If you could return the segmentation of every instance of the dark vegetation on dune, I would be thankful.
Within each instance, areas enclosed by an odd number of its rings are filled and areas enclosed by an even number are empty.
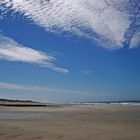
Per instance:
[[[22,102],[35,103],[40,103],[38,102],[37,102],[29,100],[18,100],[6,99],[0,99],[0,102]]]
[[[5,99],[0,99],[0,106],[45,106],[47,105],[39,102],[28,100],[19,100]]]

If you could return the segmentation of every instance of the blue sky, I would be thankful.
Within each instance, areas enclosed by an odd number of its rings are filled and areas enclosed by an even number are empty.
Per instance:
[[[131,100],[140,99],[140,27],[140,5],[137,0],[132,1],[126,0],[115,1],[115,0],[73,0],[49,0],[51,1],[43,0],[30,1],[22,0],[2,0],[0,3],[0,97],[5,98],[34,100],[46,102],[55,102],[59,103],[74,102],[110,101],[111,100]]]

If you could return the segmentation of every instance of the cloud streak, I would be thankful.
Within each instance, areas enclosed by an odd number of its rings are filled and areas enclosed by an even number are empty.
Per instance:
[[[17,12],[21,13],[25,17],[32,21],[38,25],[45,28],[48,31],[59,33],[62,32],[68,32],[80,36],[92,39],[92,40],[97,42],[104,47],[109,48],[121,48],[125,45],[130,45],[133,37],[137,35],[136,32],[140,30],[140,5],[139,0],[109,0],[4,0],[0,2],[1,12],[1,17],[5,16],[7,11],[12,10],[14,15]],[[133,48],[132,44],[130,48]],[[133,40],[133,44],[135,44]]]
[[[2,82],[0,82],[0,89],[5,89],[16,90],[23,91],[38,92],[52,93],[59,94],[57,93],[66,94],[80,94],[78,93],[83,94],[88,94],[88,92],[84,93],[86,92],[76,91],[77,90],[64,89],[56,88],[44,86],[37,86],[33,85],[35,86],[31,85],[33,86],[22,85],[10,83]]]
[[[27,63],[36,64],[42,67],[48,68],[54,70],[58,72],[64,73],[68,73],[68,70],[66,69],[55,66],[53,63],[55,59],[55,57],[51,55],[44,52],[40,51],[27,47],[24,46],[7,37],[5,37],[1,35],[0,38],[0,59],[11,61],[18,62],[23,62]]]
[[[76,101],[79,102],[83,100],[83,96],[85,101],[86,97],[87,99],[91,99],[91,95],[93,98],[95,95],[94,93],[86,91],[75,90],[71,89],[63,88],[50,87],[46,85],[42,86],[32,85],[25,85],[17,84],[2,82],[0,80],[0,89],[5,89],[6,93],[4,94],[3,93],[0,93],[3,98],[5,98],[5,95],[6,94],[7,95],[7,93],[9,97],[15,99],[23,99],[25,98],[27,100],[25,97],[28,97],[28,101],[29,99],[34,100],[40,101],[42,102],[59,103],[76,102]]]

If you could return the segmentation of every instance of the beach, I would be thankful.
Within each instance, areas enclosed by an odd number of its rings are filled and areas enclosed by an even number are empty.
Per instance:
[[[61,106],[39,107],[10,107],[0,106],[0,140],[140,140],[140,106],[118,105],[63,105]]]

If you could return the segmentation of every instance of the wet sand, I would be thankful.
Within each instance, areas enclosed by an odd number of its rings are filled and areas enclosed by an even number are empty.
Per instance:
[[[32,114],[31,116],[24,118],[17,117],[13,118],[9,116],[8,118],[0,118],[0,140],[140,140],[140,106],[127,106],[95,105],[82,105],[78,106],[74,105],[74,106],[38,107],[0,107],[0,115],[5,114],[3,115],[9,114],[16,115],[21,114],[19,116],[23,114],[26,115]],[[35,116],[41,114],[45,117],[34,117],[34,113]]]

